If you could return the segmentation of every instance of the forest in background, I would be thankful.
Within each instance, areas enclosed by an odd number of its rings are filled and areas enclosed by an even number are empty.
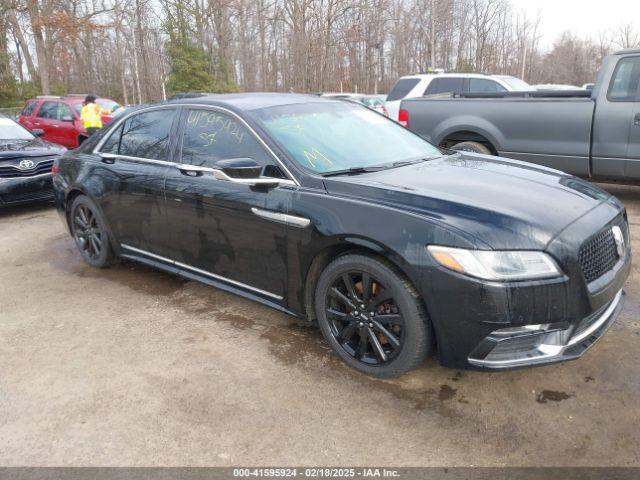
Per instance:
[[[609,31],[594,32],[592,38],[578,38],[568,30],[547,49],[541,46],[541,16],[532,19],[515,10],[508,0],[0,0],[0,106],[17,106],[23,99],[40,94],[93,93],[128,104],[155,101],[180,91],[278,91],[297,92],[350,91],[385,94],[399,76],[440,67],[448,71],[512,74],[530,83],[558,83],[578,85],[593,81],[603,56],[616,49],[640,46],[640,35],[630,22]]]

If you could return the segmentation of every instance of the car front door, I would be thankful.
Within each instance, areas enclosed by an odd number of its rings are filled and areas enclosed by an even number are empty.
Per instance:
[[[288,178],[269,149],[237,115],[215,108],[188,108],[182,114],[179,164],[166,172],[165,193],[167,206],[166,247],[172,250],[171,258],[186,270],[278,302],[285,296],[287,281],[287,226],[279,215],[287,211],[291,196],[296,187],[294,181]],[[279,185],[257,186],[216,179],[210,172],[195,172],[192,167],[217,168],[217,162],[235,158],[249,158],[261,165],[263,177],[274,177],[286,180]]]
[[[77,145],[77,139],[76,128],[74,124],[75,117],[71,107],[64,103],[59,103],[58,108],[58,113],[59,121],[55,130],[57,130],[58,143],[69,148],[75,148]]]
[[[97,199],[111,229],[120,245],[130,251],[141,250],[162,255],[162,240],[165,233],[164,188],[165,173],[173,163],[171,163],[179,108],[174,107],[159,107],[138,112],[125,118],[96,147],[100,172],[94,176],[95,181],[106,183],[99,190],[105,192],[103,196]]]
[[[615,67],[606,95],[604,90],[597,99],[593,128],[592,159],[593,176],[625,179],[640,179],[640,104],[638,94],[640,86],[640,56],[628,56],[620,59]]]
[[[638,86],[636,92],[635,102],[632,103],[632,109],[633,123],[630,130],[628,149],[628,158],[625,172],[628,178],[636,180],[640,180],[640,57],[634,57],[639,65],[638,70]]]

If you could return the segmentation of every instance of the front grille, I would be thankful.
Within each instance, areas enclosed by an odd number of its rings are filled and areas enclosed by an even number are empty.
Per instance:
[[[53,191],[50,187],[39,191],[14,194],[0,195],[0,203],[8,204],[15,203],[19,203],[31,201],[48,200],[53,198]]]
[[[611,227],[607,227],[580,246],[579,257],[582,270],[587,283],[594,281],[613,268],[619,259],[615,241]]]
[[[32,159],[35,164],[33,168],[26,170],[20,169],[17,165],[0,165],[0,178],[16,178],[29,177],[46,173],[50,173],[55,158],[50,158],[42,160],[38,160],[36,157]]]

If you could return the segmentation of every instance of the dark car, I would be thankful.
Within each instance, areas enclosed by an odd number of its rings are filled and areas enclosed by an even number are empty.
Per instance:
[[[51,171],[54,160],[65,152],[65,148],[48,142],[39,138],[41,131],[30,132],[12,120],[4,117],[0,117],[0,207],[4,206],[37,201],[51,201],[53,197],[51,182]]]
[[[383,377],[398,375],[420,364],[436,348],[442,365],[458,368],[505,369],[574,359],[582,355],[613,323],[623,305],[623,284],[631,268],[627,214],[618,200],[593,185],[561,172],[516,161],[471,153],[442,151],[396,123],[357,104],[303,95],[281,94],[232,94],[186,99],[150,106],[124,115],[110,127],[60,159],[54,186],[58,208],[85,261],[101,268],[117,257],[134,260],[248,297],[285,312],[318,323],[329,345],[346,363],[367,374]]]

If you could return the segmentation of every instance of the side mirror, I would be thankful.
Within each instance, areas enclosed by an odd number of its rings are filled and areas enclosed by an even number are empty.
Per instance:
[[[215,167],[225,173],[229,178],[244,179],[256,179],[260,177],[262,173],[262,167],[254,160],[250,158],[235,158],[233,159],[223,160],[216,162]]]
[[[42,137],[45,133],[45,131],[41,129],[34,129],[30,132],[35,136],[38,137]]]
[[[61,118],[61,121],[68,122],[73,122],[74,120],[74,118],[72,116],[66,115]]]

